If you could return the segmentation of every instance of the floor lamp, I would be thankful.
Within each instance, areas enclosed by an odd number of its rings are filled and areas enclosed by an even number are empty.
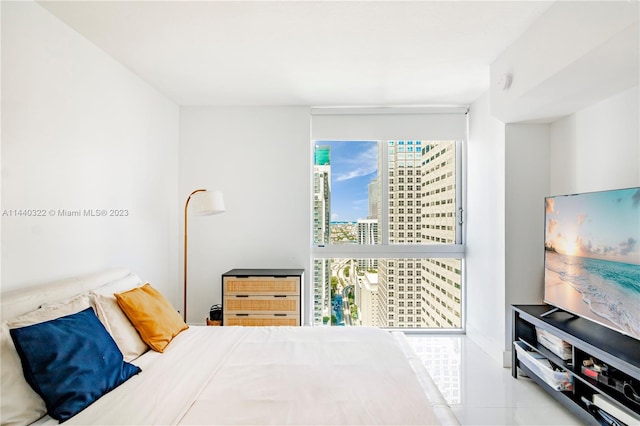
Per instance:
[[[198,189],[190,193],[185,203],[184,214],[184,295],[183,318],[186,323],[187,317],[187,269],[188,233],[187,229],[188,219],[188,209],[189,203],[193,198],[193,213],[196,215],[212,215],[222,213],[225,211],[223,196],[222,192],[217,190],[213,191],[209,191],[205,189]]]

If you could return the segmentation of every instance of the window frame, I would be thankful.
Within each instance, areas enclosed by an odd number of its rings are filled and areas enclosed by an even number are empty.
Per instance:
[[[316,244],[314,238],[311,239],[311,264],[314,265],[316,260],[335,259],[429,259],[446,258],[459,259],[461,263],[460,281],[461,285],[460,320],[460,328],[418,328],[396,327],[391,329],[409,333],[446,333],[451,334],[466,333],[466,295],[465,252],[466,223],[465,219],[466,187],[466,154],[468,135],[468,115],[465,116],[466,127],[464,137],[447,138],[436,135],[432,137],[400,138],[395,139],[382,137],[368,138],[355,138],[351,137],[339,138],[310,138],[312,157],[315,157],[315,147],[323,142],[336,141],[346,142],[366,140],[379,143],[379,152],[382,157],[379,162],[382,168],[378,173],[381,178],[381,217],[378,230],[381,234],[381,244],[362,245],[352,244]],[[389,244],[389,162],[388,142],[392,140],[419,140],[423,142],[446,140],[455,140],[456,206],[456,240],[454,244],[447,243],[431,244]],[[312,195],[312,216],[310,221],[312,235],[314,224],[313,193]],[[310,177],[314,172],[314,161],[310,163]],[[313,290],[312,288],[311,304],[313,308]],[[397,312],[387,314],[396,316]]]

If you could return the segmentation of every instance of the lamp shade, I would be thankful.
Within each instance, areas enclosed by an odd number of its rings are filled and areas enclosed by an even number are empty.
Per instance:
[[[224,201],[222,192],[218,190],[209,191],[209,190],[195,192],[192,197],[192,212],[196,215],[212,215],[222,213],[225,211]]]

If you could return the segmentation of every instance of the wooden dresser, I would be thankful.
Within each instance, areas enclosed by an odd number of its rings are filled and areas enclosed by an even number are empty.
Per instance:
[[[301,288],[303,281],[304,269],[234,269],[222,274],[223,326],[300,326],[302,322],[302,299]]]

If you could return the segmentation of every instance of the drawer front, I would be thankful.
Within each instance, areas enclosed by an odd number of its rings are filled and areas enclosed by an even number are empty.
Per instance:
[[[230,277],[224,277],[224,295],[250,295],[254,294],[267,295],[299,295],[300,289],[300,281],[299,277],[248,277],[244,278]]]
[[[238,315],[224,315],[224,325],[228,326],[300,326],[299,318],[300,319],[299,315],[267,315],[242,314]]]
[[[275,296],[251,296],[247,297],[225,297],[223,304],[226,313],[230,314],[241,313],[252,313],[257,314],[261,313],[268,314],[278,313],[299,314],[300,310],[300,300],[298,296],[285,296],[281,297]]]

